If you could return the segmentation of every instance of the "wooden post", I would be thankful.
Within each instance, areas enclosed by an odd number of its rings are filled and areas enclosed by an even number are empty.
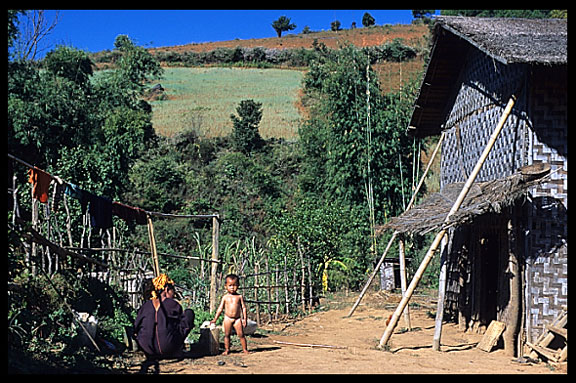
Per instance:
[[[155,240],[154,234],[154,230],[152,221],[150,215],[147,214],[148,229],[149,239],[151,250],[153,262],[153,270],[156,277],[160,276],[160,271],[158,258]]]
[[[400,274],[401,284],[402,296],[405,296],[407,284],[406,277],[405,251],[404,240],[401,236],[399,242],[399,252]],[[408,305],[404,311],[404,319],[406,324],[406,328],[411,329],[411,324],[410,317],[409,308]]]
[[[271,321],[272,317],[272,292],[271,275],[269,267],[268,256],[266,256],[265,259],[266,275],[267,287],[268,307],[268,323]]]
[[[255,263],[254,274],[254,298],[256,305],[256,313],[257,323],[259,327],[261,324],[260,311],[259,294],[258,295],[259,284],[258,276],[259,270],[259,266],[258,262]]]
[[[506,355],[511,357],[515,356],[516,350],[515,343],[515,339],[518,333],[520,318],[521,296],[521,285],[519,271],[520,270],[516,247],[516,239],[515,226],[513,221],[513,217],[509,216],[507,224],[509,253],[508,262],[509,288],[510,292],[508,305],[506,309],[506,327],[503,334],[504,346],[504,350]]]
[[[307,267],[308,275],[309,295],[309,305],[311,309],[313,305],[313,295],[312,276],[310,258],[309,253],[306,258],[307,258]]]
[[[509,100],[496,128],[491,135],[487,144],[468,179],[464,185],[457,199],[444,220],[444,224],[448,223],[451,217],[460,207],[468,193],[481,168],[491,151],[516,101],[516,94],[513,94]],[[378,347],[381,348],[388,342],[397,323],[400,315],[403,311],[411,297],[423,274],[439,246],[441,241],[447,230],[445,227],[436,236],[431,246],[423,259],[408,288],[406,294],[402,299],[394,313],[381,339]]]
[[[31,200],[32,204],[32,227],[34,230],[38,230],[38,200],[34,197],[33,193],[33,189],[31,189],[32,196]],[[31,265],[32,275],[36,277],[37,254],[37,250],[36,243],[32,241],[31,246],[31,253],[28,259],[30,267]]]
[[[371,275],[370,275],[357,300],[351,309],[347,316],[350,317],[354,312],[361,300],[365,294],[373,279],[379,270],[390,248],[398,233],[395,231],[389,241],[386,248]],[[417,195],[420,189],[423,184],[429,170],[438,152],[446,133],[442,132],[434,151],[422,176],[417,187],[412,196],[406,209],[406,211],[410,209],[413,205],[415,201]]]
[[[280,288],[279,275],[279,270],[277,267],[274,271],[274,275],[275,285],[274,292],[275,300],[277,303],[275,306],[275,320],[277,320],[278,319],[280,303],[279,288]]]
[[[215,214],[212,219],[213,224],[212,231],[212,259],[211,272],[210,281],[211,279],[210,288],[210,300],[209,304],[211,314],[216,309],[217,303],[217,273],[219,257],[219,229],[220,223],[218,214]]]
[[[284,256],[284,282],[285,302],[285,314],[289,314],[289,298],[288,281],[287,262],[287,256]]]
[[[301,289],[301,298],[302,312],[306,313],[305,291],[305,273],[304,258],[300,242],[300,238],[298,235],[297,240],[297,248],[301,263],[301,281],[300,285]]]
[[[438,297],[437,308],[435,323],[435,329],[433,341],[433,350],[440,351],[440,342],[442,329],[442,325],[444,309],[444,304],[446,287],[447,271],[447,244],[446,238],[443,238],[441,245],[441,269],[439,279]]]

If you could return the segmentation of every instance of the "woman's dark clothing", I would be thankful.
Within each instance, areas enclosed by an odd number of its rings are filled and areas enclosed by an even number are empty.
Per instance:
[[[134,331],[138,343],[143,351],[149,356],[168,356],[182,350],[183,343],[186,337],[194,325],[194,314],[192,310],[188,309],[183,311],[181,305],[173,299],[167,298],[160,302],[160,306],[156,311],[152,299],[145,302],[139,310],[134,325]]]

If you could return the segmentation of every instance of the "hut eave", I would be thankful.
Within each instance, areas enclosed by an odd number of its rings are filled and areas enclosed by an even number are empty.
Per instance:
[[[387,223],[378,228],[378,233],[387,230],[393,230],[403,234],[414,234],[423,235],[441,228],[463,225],[469,223],[477,216],[488,213],[498,213],[525,197],[527,192],[530,187],[545,181],[550,173],[550,164],[538,164],[521,168],[511,176],[490,181],[474,183],[462,205],[446,224],[444,221],[465,183],[454,183],[445,186],[441,192],[432,194],[421,203],[413,207],[399,216],[393,218]]]

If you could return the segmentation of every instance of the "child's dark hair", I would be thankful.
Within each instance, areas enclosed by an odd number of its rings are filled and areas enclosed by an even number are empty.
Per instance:
[[[238,275],[232,273],[227,275],[226,276],[224,280],[226,280],[230,278],[231,279],[234,281],[239,283],[240,279]]]

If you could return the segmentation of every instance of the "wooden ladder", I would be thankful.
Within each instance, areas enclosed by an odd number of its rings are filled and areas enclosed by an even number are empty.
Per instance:
[[[555,320],[550,324],[545,325],[545,331],[538,338],[534,344],[527,342],[525,344],[533,350],[530,356],[533,357],[543,356],[550,361],[558,363],[567,361],[567,308],[563,308],[561,312]],[[559,349],[554,350],[547,347],[558,337],[564,341],[564,347]]]

